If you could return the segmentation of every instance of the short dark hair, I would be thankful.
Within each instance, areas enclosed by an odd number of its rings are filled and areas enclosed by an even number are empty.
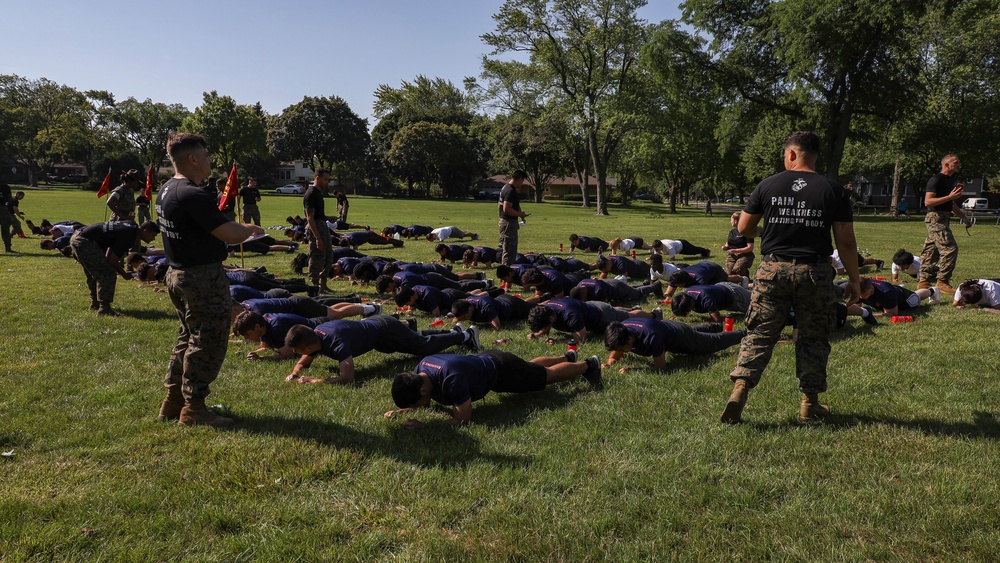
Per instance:
[[[578,235],[574,233],[569,235],[569,240],[572,242],[579,239],[579,237]]]
[[[459,299],[454,301],[452,305],[452,312],[456,317],[460,317],[470,311],[473,307],[472,303],[466,299]]]
[[[658,250],[662,249],[664,245],[661,239],[655,239],[653,243],[651,245],[652,248]]]
[[[571,289],[569,293],[569,297],[581,301],[586,301],[589,296],[589,289],[586,287],[577,285]]]
[[[463,262],[466,267],[468,267],[474,262],[478,261],[478,253],[473,249],[467,249],[463,254]]]
[[[412,288],[400,287],[397,291],[394,298],[397,306],[402,306],[408,303],[411,299],[415,293]]]
[[[375,279],[375,288],[378,294],[383,294],[387,293],[388,287],[390,283],[393,283],[393,280],[391,276],[383,274],[379,276]]]
[[[798,148],[802,152],[812,155],[818,155],[820,151],[820,139],[818,135],[811,131],[796,131],[785,138],[783,145],[785,149],[792,147]]]
[[[512,175],[512,179],[515,180],[521,179],[522,180],[527,179],[528,175],[527,174],[524,170],[519,169],[514,171]]]
[[[383,267],[382,272],[383,275],[391,276],[398,272],[402,271],[402,269],[397,261],[390,261]]]
[[[505,277],[512,272],[512,269],[507,265],[502,264],[497,266],[496,273],[496,278],[501,278]]]
[[[971,279],[962,282],[958,288],[959,304],[969,305],[976,304],[982,299],[982,285],[976,280]]]
[[[552,309],[544,306],[538,306],[532,309],[531,309],[528,315],[528,324],[529,328],[532,332],[536,332],[552,325],[551,317],[553,313]]]
[[[891,262],[900,267],[905,268],[909,267],[913,263],[914,259],[914,255],[904,249],[899,249],[894,255]]]
[[[353,273],[353,277],[357,280],[364,282],[367,282],[382,276],[378,276],[378,272],[376,266],[373,262],[362,262],[356,266]]]
[[[544,284],[546,278],[538,268],[531,267],[525,270],[521,277],[521,285],[526,287],[530,284]]]
[[[166,145],[167,152],[171,160],[176,163],[179,159],[195,149],[201,147],[208,149],[207,141],[200,135],[188,133],[172,133],[168,138]]]
[[[145,221],[140,226],[140,230],[142,230],[156,234],[160,234],[160,229],[157,223],[152,221]]]
[[[675,287],[679,286],[686,287],[694,284],[695,280],[689,273],[683,270],[679,270],[673,273],[668,279],[668,285]]]
[[[660,269],[662,269],[663,263],[663,258],[662,254],[652,254],[649,258],[649,263],[654,266],[656,266]]]
[[[305,325],[295,325],[288,332],[285,339],[285,345],[293,349],[312,345],[320,342],[319,336],[315,333],[313,329]]]
[[[142,281],[146,281],[147,276],[150,270],[151,270],[155,267],[147,262],[143,261],[140,265],[135,268],[136,275],[137,279]]]
[[[409,372],[402,372],[395,376],[391,389],[391,393],[394,403],[400,408],[408,408],[418,403],[420,399],[420,390],[423,384],[422,377],[417,374]]]
[[[55,241],[51,239],[42,239],[39,244],[41,249],[46,250],[50,250],[55,248]]]
[[[126,265],[131,266],[132,262],[146,261],[142,254],[132,251],[127,254],[125,261]]]
[[[434,247],[435,252],[439,254],[444,251],[445,253],[448,249],[448,245],[444,243],[439,243]]]
[[[685,316],[693,309],[694,303],[694,299],[686,293],[681,293],[675,296],[674,296],[671,304],[671,308],[674,315],[679,316]]]
[[[606,266],[610,266],[611,264],[610,260],[606,256],[600,255],[595,263],[598,270],[603,270]]]
[[[324,168],[320,168],[315,171],[314,177],[318,178],[319,177],[326,175],[332,175],[330,171]]]
[[[608,325],[605,330],[604,340],[605,348],[610,351],[618,348],[627,344],[631,334],[622,323],[616,321]]]
[[[237,315],[236,319],[233,322],[233,332],[241,336],[246,332],[252,329],[257,325],[268,326],[267,320],[261,315],[253,311],[245,310]]]

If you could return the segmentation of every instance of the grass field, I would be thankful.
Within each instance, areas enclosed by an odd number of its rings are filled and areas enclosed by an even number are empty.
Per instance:
[[[762,383],[752,394],[741,427],[719,424],[736,349],[705,357],[668,357],[669,373],[652,372],[647,358],[629,357],[627,374],[605,373],[605,389],[595,392],[583,381],[554,386],[534,395],[490,396],[473,406],[474,425],[411,432],[381,414],[393,407],[389,394],[392,374],[415,366],[415,358],[369,353],[358,359],[358,382],[348,387],[309,386],[283,382],[292,364],[246,362],[250,344],[234,341],[208,403],[223,405],[238,420],[234,429],[187,428],[155,421],[168,356],[178,325],[166,295],[120,281],[115,304],[124,318],[99,318],[92,314],[82,272],[74,261],[38,248],[38,238],[14,239],[20,256],[0,255],[0,316],[5,324],[0,359],[0,560],[348,560],[650,561],[655,560],[997,560],[1000,556],[1000,459],[998,315],[940,305],[920,312],[915,323],[870,327],[855,319],[835,336],[827,401],[835,413],[827,424],[801,426],[794,421],[798,404],[792,347],[780,344]],[[527,203],[528,224],[521,232],[521,249],[555,253],[569,233],[682,238],[718,249],[729,230],[728,211],[666,213],[655,203],[612,209],[609,218],[569,205]],[[380,228],[388,223],[453,225],[481,232],[483,245],[496,243],[496,209],[489,203],[352,199],[350,220]],[[855,221],[860,247],[887,262],[900,246],[918,252],[926,231],[920,221],[864,216]],[[90,191],[30,191],[21,206],[31,219],[102,221],[103,207]],[[985,221],[968,237],[956,228],[960,249],[957,279],[996,276],[1000,228]],[[525,326],[485,335],[516,339],[503,347],[528,358],[563,351],[525,338]],[[301,197],[272,197],[261,202],[265,227],[301,211]],[[435,257],[430,242],[407,242],[403,249],[372,249],[372,253],[428,261]],[[290,277],[289,254],[247,257],[247,263]],[[581,345],[581,354],[607,356],[599,340]],[[309,371],[325,375],[336,363],[321,357]],[[446,419],[442,411],[420,413],[424,421]],[[338,291],[373,291],[335,282]]]

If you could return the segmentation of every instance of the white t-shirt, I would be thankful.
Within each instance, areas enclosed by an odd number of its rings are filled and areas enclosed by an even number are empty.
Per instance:
[[[52,226],[52,229],[58,229],[62,234],[62,236],[68,236],[72,235],[75,230],[74,226],[70,224],[65,224],[57,223]]]
[[[438,241],[444,241],[452,235],[452,231],[458,227],[446,226],[438,228],[432,230],[431,233]]]
[[[651,266],[650,271],[650,282],[658,280],[668,280],[671,275],[680,269],[671,263],[663,263],[663,272],[656,272],[655,268]]]
[[[673,259],[681,250],[683,246],[681,242],[677,240],[663,239],[659,240],[663,244],[663,248],[668,254],[670,259]]]
[[[624,252],[631,251],[636,245],[633,239],[624,238],[619,244],[619,249]]]
[[[912,264],[907,269],[903,269],[893,262],[891,268],[891,272],[894,277],[899,275],[899,273],[905,273],[914,277],[918,276],[921,264],[920,257],[914,256]]]
[[[843,263],[839,256],[839,250],[835,249],[831,257],[831,264],[834,268],[834,269],[838,271],[844,269]]]
[[[987,307],[997,307],[1000,303],[1000,283],[986,279],[975,280],[982,286],[982,297],[976,305],[981,305]],[[953,303],[957,303],[960,298],[960,292],[956,291]]]

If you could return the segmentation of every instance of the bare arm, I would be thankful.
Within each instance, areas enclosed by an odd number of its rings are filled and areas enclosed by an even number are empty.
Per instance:
[[[953,202],[962,196],[964,189],[964,185],[959,182],[948,195],[940,197],[935,196],[934,192],[925,192],[925,206],[935,206],[942,205],[949,202]],[[953,204],[953,208],[958,206]]]
[[[742,235],[752,238],[759,238],[761,235],[762,229],[758,226],[762,216],[761,214],[751,214],[744,212],[741,213],[737,228]]]
[[[220,240],[229,244],[237,244],[252,236],[265,233],[261,227],[254,225],[247,225],[234,222],[227,222],[211,231],[211,234]]]
[[[503,201],[502,212],[508,216],[514,216],[518,217],[523,218],[528,216],[528,214],[522,211],[518,211],[514,209],[510,201]]]
[[[462,404],[454,406],[453,418],[441,422],[445,425],[454,426],[468,424],[471,420],[471,400],[468,400]],[[415,419],[408,419],[403,426],[410,430],[416,430],[425,426],[424,423]]]
[[[292,381],[299,378],[299,374],[302,370],[310,367],[314,357],[313,356],[303,355],[296,364],[293,368],[292,372],[286,377],[286,381]]]
[[[313,235],[317,248],[322,249],[324,244],[322,240],[314,210],[310,209],[305,209],[306,217],[307,227]]]
[[[857,253],[857,244],[852,222],[834,222],[833,227],[833,233],[840,256],[845,257],[849,257]],[[860,296],[860,278],[857,261],[853,260],[844,260],[844,268],[849,278],[849,282],[846,287],[844,296],[849,302]]]

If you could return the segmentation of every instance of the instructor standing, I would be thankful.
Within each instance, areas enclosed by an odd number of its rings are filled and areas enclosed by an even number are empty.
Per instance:
[[[517,191],[521,186],[528,175],[522,170],[516,170],[513,174],[511,180],[505,184],[500,193],[498,206],[499,210],[499,231],[500,263],[508,266],[513,264],[517,253],[518,241],[519,220],[529,215],[521,211],[519,195]]]
[[[834,270],[828,258],[832,254],[831,229],[840,255],[847,256],[857,252],[850,199],[841,185],[815,172],[821,142],[815,133],[799,131],[786,138],[784,144],[784,171],[765,179],[752,191],[737,228],[747,237],[761,237],[762,260],[757,272],[746,322],[748,333],[742,340],[736,367],[730,372],[734,387],[721,419],[724,423],[739,423],[749,390],[756,386],[771,357],[790,310],[794,308],[800,333],[796,343],[796,374],[803,397],[799,414],[800,422],[829,415],[829,408],[819,403],[818,394],[826,391],[826,369],[830,352],[829,333],[834,323]],[[845,264],[849,280],[844,296],[850,299],[860,297],[858,265],[849,259]],[[757,227],[763,217],[763,227]]]
[[[211,413],[205,406],[205,400],[224,360],[228,344],[231,304],[228,279],[221,263],[227,256],[226,243],[236,244],[253,235],[264,233],[260,227],[228,221],[217,206],[215,197],[198,185],[211,175],[211,161],[205,139],[198,135],[179,133],[168,138],[167,151],[176,171],[175,175],[162,186],[157,195],[156,206],[164,248],[170,267],[165,278],[169,295],[180,320],[179,338],[172,351],[164,383],[168,390],[159,412],[160,420],[178,420],[184,425],[230,426],[234,420]]]
[[[957,155],[949,154],[942,158],[941,171],[930,179],[925,190],[925,204],[928,210],[924,220],[928,233],[920,255],[921,265],[918,289],[930,289],[934,284],[943,293],[953,294],[957,290],[949,284],[957,261],[958,247],[950,227],[951,214],[956,214],[967,228],[972,225],[956,201],[962,197],[964,186],[958,182],[955,176],[962,166]]]

